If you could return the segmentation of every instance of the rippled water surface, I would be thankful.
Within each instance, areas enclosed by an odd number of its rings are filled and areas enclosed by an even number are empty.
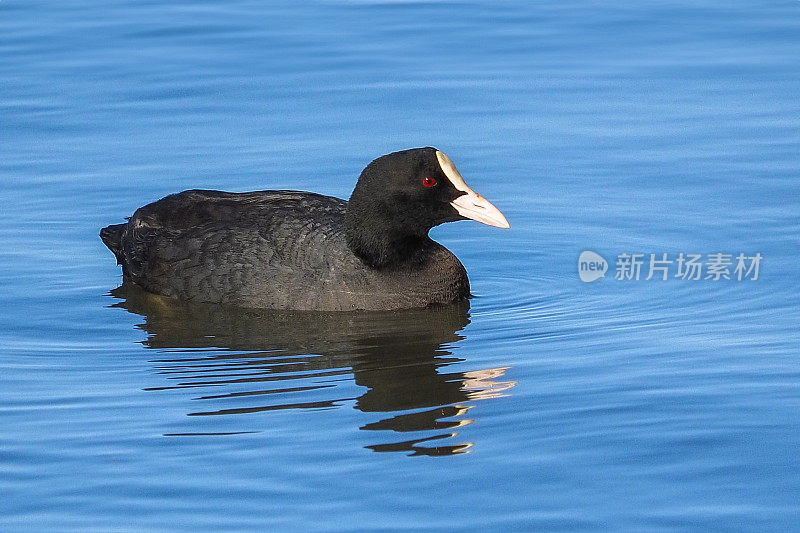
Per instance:
[[[364,530],[410,528],[424,530],[730,530],[796,530],[800,525],[800,383],[798,250],[800,246],[800,4],[793,2],[296,2],[4,1],[0,5],[0,414],[0,530]],[[448,152],[470,183],[508,215],[511,232],[463,222],[434,229],[433,236],[457,254],[469,271],[474,297],[468,304],[399,313],[314,315],[242,311],[175,304],[120,285],[121,273],[96,233],[154,199],[186,188],[310,190],[347,198],[363,165],[384,152],[429,144]],[[703,279],[668,279],[647,279],[649,255],[710,254],[762,255],[758,279]],[[605,278],[585,284],[578,278],[578,255],[594,250],[610,263]],[[645,254],[641,280],[615,280],[616,261],[624,252]]]

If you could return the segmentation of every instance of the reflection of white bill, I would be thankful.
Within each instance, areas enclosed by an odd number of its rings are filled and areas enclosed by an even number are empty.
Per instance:
[[[497,368],[468,371],[463,374],[464,378],[462,386],[462,390],[469,391],[468,396],[470,400],[479,399],[483,399],[496,398],[505,396],[503,392],[515,386],[517,381],[496,381],[496,378],[504,376],[509,367],[501,367]]]
[[[608,264],[604,258],[598,254],[592,251],[586,250],[581,253],[578,260],[578,271],[581,281],[586,282],[592,282],[604,276],[608,268]]]

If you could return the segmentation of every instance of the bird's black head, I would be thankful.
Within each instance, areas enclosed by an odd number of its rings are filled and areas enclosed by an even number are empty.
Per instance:
[[[421,247],[429,243],[428,233],[431,228],[442,223],[470,218],[493,226],[509,228],[507,220],[494,206],[469,188],[449,158],[435,148],[427,147],[396,152],[376,158],[364,169],[350,198],[346,216],[346,237],[351,250],[373,267],[381,267],[405,260]]]

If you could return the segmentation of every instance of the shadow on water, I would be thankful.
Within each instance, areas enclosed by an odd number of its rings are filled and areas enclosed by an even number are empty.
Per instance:
[[[363,425],[360,429],[390,435],[415,433],[417,438],[402,438],[367,446],[377,452],[399,451],[419,455],[449,455],[463,453],[473,446],[471,442],[448,444],[459,436],[456,429],[474,422],[466,416],[474,401],[498,397],[516,384],[511,381],[500,381],[507,368],[447,372],[445,367],[465,360],[454,355],[452,344],[465,338],[459,333],[469,322],[469,302],[419,310],[376,313],[308,313],[250,310],[182,303],[146,293],[137,287],[124,284],[110,293],[121,300],[113,305],[145,318],[139,327],[149,334],[145,346],[160,350],[166,357],[155,360],[157,371],[173,384],[151,387],[146,390],[209,389],[194,400],[203,402],[204,407],[188,414],[192,416],[238,415],[290,409],[328,409],[349,403],[362,412],[388,415],[378,421]]]

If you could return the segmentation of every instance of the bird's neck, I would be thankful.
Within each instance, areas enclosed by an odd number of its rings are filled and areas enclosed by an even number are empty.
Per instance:
[[[432,241],[427,235],[427,231],[410,231],[399,226],[395,217],[375,205],[365,205],[351,199],[345,215],[345,235],[348,246],[352,252],[368,265],[374,268],[387,268],[413,265],[423,259],[425,252],[432,246]]]

